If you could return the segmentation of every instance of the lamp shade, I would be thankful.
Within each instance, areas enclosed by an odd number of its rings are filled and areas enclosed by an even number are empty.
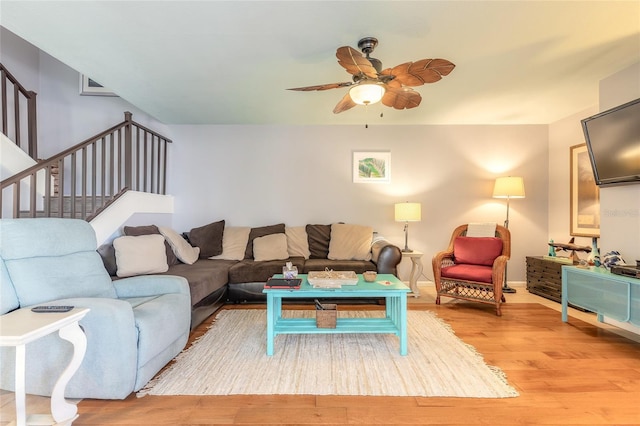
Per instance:
[[[385,89],[382,85],[372,82],[363,82],[352,87],[349,92],[351,98],[356,104],[363,105],[367,105],[374,104],[380,101],[385,93]]]
[[[511,176],[507,177],[500,177],[496,179],[493,192],[493,198],[525,198],[525,192],[523,178],[521,177],[514,177]]]
[[[406,202],[402,203],[395,203],[395,221],[402,222],[406,222],[421,221],[421,203],[415,203]]]

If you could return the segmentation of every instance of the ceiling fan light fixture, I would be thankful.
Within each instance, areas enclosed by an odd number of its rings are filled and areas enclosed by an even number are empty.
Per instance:
[[[356,104],[363,105],[370,105],[379,102],[382,98],[385,92],[384,86],[375,82],[363,82],[352,87],[349,92],[351,98]]]

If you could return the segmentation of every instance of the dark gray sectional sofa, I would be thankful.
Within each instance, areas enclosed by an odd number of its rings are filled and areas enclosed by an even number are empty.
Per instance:
[[[207,258],[198,258],[193,264],[187,264],[171,258],[170,248],[167,244],[168,270],[162,274],[180,276],[187,279],[190,287],[192,306],[192,321],[191,328],[195,327],[225,303],[252,303],[266,302],[266,297],[262,292],[264,284],[272,275],[282,273],[282,268],[288,261],[298,268],[299,273],[329,269],[336,271],[353,271],[360,273],[370,270],[397,275],[397,266],[403,258],[400,249],[372,231],[368,249],[368,255],[364,255],[362,247],[359,255],[349,257],[350,253],[339,253],[339,247],[332,243],[332,225],[306,225],[303,232],[302,227],[288,228],[283,224],[247,229],[248,236],[244,252],[232,259],[220,254],[214,259],[208,258],[211,253],[223,252],[224,221],[219,221],[204,227],[193,229],[188,233],[182,234],[184,238],[201,251]],[[286,258],[256,260],[261,254],[253,251],[255,239],[275,234],[286,234],[289,248]],[[116,279],[117,265],[113,244],[102,245],[98,250],[110,275]],[[157,233],[157,228],[152,225],[147,227],[125,228],[125,235],[142,235],[150,233]],[[356,225],[338,224],[334,229],[334,244],[338,230],[355,229],[361,234],[367,228]],[[305,232],[309,250],[304,247],[302,253],[298,253],[292,245],[299,243],[304,246]],[[352,234],[342,232],[341,237],[349,243]],[[297,237],[287,234],[289,230],[297,230]]]

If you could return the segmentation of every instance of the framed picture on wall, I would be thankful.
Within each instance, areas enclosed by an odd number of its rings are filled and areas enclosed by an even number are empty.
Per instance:
[[[391,183],[391,153],[388,151],[380,152],[353,152],[353,183]]]
[[[586,144],[581,144],[570,147],[570,235],[574,236],[595,237],[600,237],[600,212],[599,189],[596,184]]]
[[[115,93],[99,84],[99,83],[93,80],[86,75],[80,74],[80,95],[97,96],[117,96]]]

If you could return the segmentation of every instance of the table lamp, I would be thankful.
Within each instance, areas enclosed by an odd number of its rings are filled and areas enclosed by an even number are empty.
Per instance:
[[[525,198],[525,192],[523,178],[521,177],[515,177],[509,176],[507,177],[500,177],[496,179],[493,194],[493,198],[506,198],[507,202],[506,219],[503,226],[508,229],[509,225],[509,202],[511,198]],[[505,266],[505,274],[503,286],[503,293],[516,293],[515,289],[508,287],[507,282],[507,271]]]
[[[395,221],[400,222],[405,222],[404,230],[405,236],[405,246],[402,252],[412,252],[414,251],[408,248],[408,223],[415,221],[421,221],[421,203],[414,203],[407,202],[403,203],[395,203]]]

